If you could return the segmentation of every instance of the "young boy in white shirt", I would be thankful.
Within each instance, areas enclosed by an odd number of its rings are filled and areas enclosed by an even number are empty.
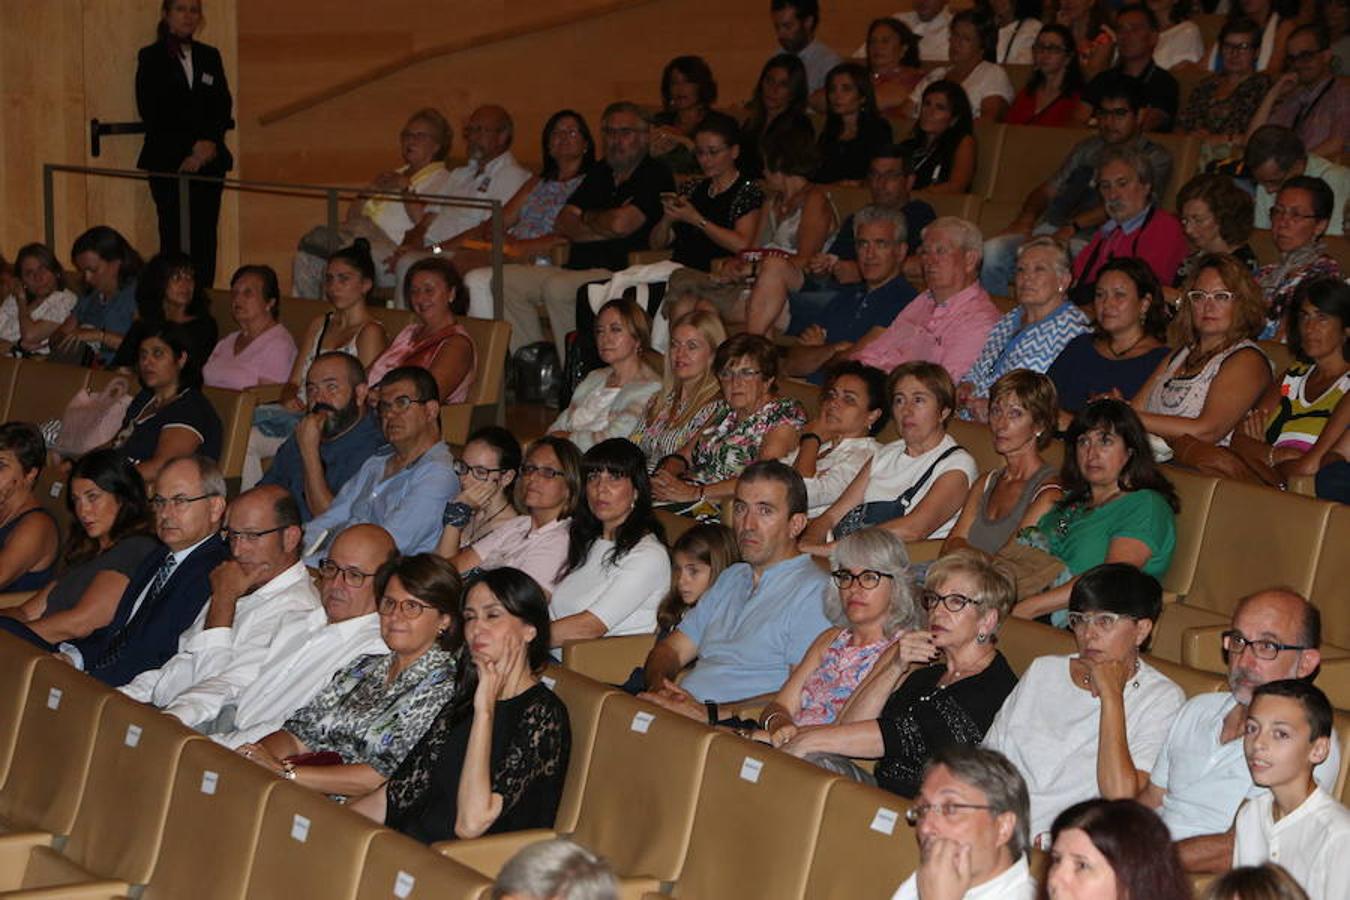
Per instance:
[[[1284,867],[1301,885],[1311,900],[1344,900],[1350,896],[1350,812],[1315,783],[1312,770],[1329,755],[1333,712],[1323,691],[1303,680],[1279,680],[1256,688],[1245,725],[1244,754],[1254,783],[1269,791],[1242,804],[1235,819],[1234,866],[1255,866],[1270,860]]]

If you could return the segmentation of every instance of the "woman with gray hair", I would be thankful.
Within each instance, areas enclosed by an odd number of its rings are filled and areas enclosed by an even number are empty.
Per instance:
[[[803,727],[829,725],[885,651],[922,623],[908,576],[908,557],[902,540],[877,527],[854,532],[836,543],[831,553],[832,579],[824,601],[826,616],[835,624],[816,639],[776,696],[764,709],[759,720],[764,737],[777,746],[787,742]]]
[[[1041,235],[1018,247],[1014,284],[1018,306],[1003,316],[993,328],[971,370],[957,386],[958,415],[967,420],[988,421],[989,390],[999,378],[1016,369],[1045,373],[1066,345],[1077,336],[1091,332],[1091,323],[1088,317],[1067,298],[1072,278],[1071,264],[1066,248],[1052,237]]]
[[[927,612],[927,629],[907,632],[882,656],[842,710],[835,725],[801,729],[782,746],[785,751],[852,778],[912,798],[918,793],[925,764],[934,753],[951,745],[978,745],[1018,678],[996,646],[996,632],[1017,599],[1013,578],[999,565],[974,549],[963,549],[939,559],[929,567],[920,603]],[[873,773],[865,772],[851,758],[878,759]]]
[[[618,900],[617,882],[607,863],[583,847],[566,839],[558,838],[531,844],[521,849],[502,867],[491,893],[492,900]]]

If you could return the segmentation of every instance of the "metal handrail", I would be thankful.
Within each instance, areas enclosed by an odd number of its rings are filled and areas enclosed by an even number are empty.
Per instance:
[[[44,163],[43,169],[44,230],[47,246],[55,247],[55,210],[54,177],[59,173],[148,181],[152,178],[172,178],[178,180],[180,212],[180,243],[184,253],[190,253],[190,193],[186,187],[193,181],[216,183],[232,190],[289,194],[302,197],[326,198],[328,226],[336,230],[339,226],[339,199],[372,198],[406,200],[402,192],[377,190],[346,186],[248,180],[180,172],[160,172],[52,163]],[[502,320],[504,310],[502,293],[504,232],[503,204],[496,199],[438,194],[417,194],[417,201],[433,205],[488,210],[491,224],[491,287],[495,319]]]

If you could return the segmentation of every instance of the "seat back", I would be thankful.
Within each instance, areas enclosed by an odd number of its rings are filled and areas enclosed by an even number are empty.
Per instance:
[[[109,693],[104,687],[64,662],[45,658],[34,666],[7,778],[0,792],[0,819],[14,827],[63,835],[70,832],[86,782],[99,716]]]
[[[928,203],[939,217],[953,216],[972,222],[978,222],[982,206],[982,198],[974,193],[954,194],[917,191],[915,197]],[[911,239],[911,245],[918,241],[918,235]]]
[[[688,845],[709,745],[715,732],[703,725],[623,694],[608,696],[601,714],[587,784],[573,838],[607,858],[623,877],[646,877],[668,882],[678,878]]]
[[[1071,633],[1063,629],[1055,628],[1038,622],[1009,617],[1000,628],[996,645],[1011,667],[1020,677],[1037,657],[1049,655],[1064,655],[1076,652],[1077,646]]]
[[[495,409],[502,396],[505,370],[511,327],[509,323],[495,320],[463,317],[458,320],[463,324],[475,346],[476,356],[474,384],[467,402],[444,405],[441,410],[442,437],[448,444],[462,446],[477,425],[495,419]]]
[[[819,414],[821,388],[804,380],[793,378],[780,378],[778,382],[780,394],[796,400],[803,406],[806,411],[808,421],[813,420]]]
[[[292,783],[276,784],[268,797],[246,891],[248,897],[285,897],[289,900],[349,900],[355,896],[370,841],[382,826],[334,803],[323,794]]]
[[[11,357],[2,357],[0,361],[0,410],[5,411],[0,421],[14,421],[8,413],[21,360]]]
[[[236,754],[209,741],[191,741],[182,750],[173,784],[168,817],[173,826],[165,831],[155,866],[142,900],[243,900],[268,794],[279,782],[270,772]]]
[[[219,463],[225,478],[232,478],[241,475],[247,447],[255,404],[255,396],[249,391],[236,391],[219,388],[205,387],[203,393],[211,403],[220,419],[222,428],[222,442]]]
[[[1270,361],[1274,375],[1278,378],[1296,361],[1293,352],[1286,343],[1275,340],[1263,340],[1258,342],[1261,350]]]
[[[1039,126],[1005,125],[999,160],[988,195],[988,199],[1020,204],[1029,193],[1055,173],[1068,154],[1069,150],[1080,141],[1094,135],[1094,131],[1083,128],[1057,128],[1050,132]],[[1047,141],[1054,141],[1055,152],[1047,152]]]
[[[1218,689],[1228,689],[1226,678],[1212,673],[1149,655],[1147,662],[1162,674],[1180,686],[1185,693],[1188,699],[1203,694],[1211,693]]]
[[[820,825],[820,831],[811,863],[805,895],[813,900],[849,900],[860,897],[885,897],[919,866],[919,849],[914,832],[904,819],[909,802],[880,789],[841,779],[830,788]]]
[[[1001,123],[985,121],[983,118],[975,122],[974,129],[977,149],[976,172],[971,188],[971,192],[983,199],[988,197],[1000,162],[1005,127]]]
[[[969,422],[953,418],[948,424],[947,431],[955,440],[973,456],[976,461],[979,471],[983,473],[1002,466],[1004,461],[994,448],[992,433],[986,424],[975,422]]]
[[[1201,540],[1219,479],[1213,477],[1176,469],[1168,469],[1167,476],[1177,491],[1181,509],[1175,518],[1176,545],[1169,567],[1161,580],[1164,591],[1184,597],[1191,588],[1199,558]]]
[[[40,360],[23,360],[18,365],[13,384],[13,392],[9,401],[6,421],[19,421],[37,424],[61,417],[68,403],[89,384],[90,369]],[[135,378],[129,378],[133,394],[138,388]]]
[[[1175,199],[1177,191],[1184,185],[1197,170],[1199,159],[1199,142],[1188,135],[1177,134],[1149,133],[1148,138],[1169,150],[1173,163],[1170,179],[1167,185],[1154,185],[1155,193],[1160,199],[1160,206],[1169,211],[1176,208]]]
[[[112,692],[103,708],[82,800],[65,854],[84,869],[134,884],[148,882],[159,850],[180,754],[187,744],[203,738],[154,708]]]
[[[839,217],[840,224],[851,215],[871,203],[871,191],[865,187],[834,186],[829,188],[830,198]]]
[[[396,832],[384,830],[373,836],[367,852],[354,900],[388,900],[392,897],[407,900],[476,900],[489,896],[492,880],[466,866],[431,850],[424,845]]]
[[[595,743],[602,708],[607,698],[616,692],[608,686],[557,666],[550,666],[543,678],[544,683],[562,700],[568,710],[571,739],[569,764],[555,822],[555,829],[562,834],[572,831],[575,827],[588,777],[589,764]]]
[[[1350,506],[1334,505],[1329,512],[1327,524],[1308,596],[1321,612],[1324,643],[1350,650]]]
[[[46,655],[30,644],[9,634],[0,632],[0,785],[3,785],[15,747],[15,743],[29,692],[32,674],[35,667]]]
[[[837,778],[816,767],[761,745],[719,733],[710,744],[688,855],[675,890],[676,896],[689,899],[737,897],[741,900],[790,900],[803,897],[826,797]]]

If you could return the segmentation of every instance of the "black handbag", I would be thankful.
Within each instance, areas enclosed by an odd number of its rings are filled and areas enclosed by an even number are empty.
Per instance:
[[[917,481],[895,500],[865,502],[854,507],[834,526],[833,532],[836,540],[861,529],[903,517],[919,492],[931,477],[941,462],[962,448],[957,445],[947,449],[935,460]]]

